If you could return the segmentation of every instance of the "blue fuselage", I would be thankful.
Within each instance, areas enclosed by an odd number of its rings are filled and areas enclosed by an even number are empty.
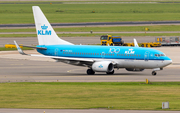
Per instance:
[[[45,55],[52,56],[68,57],[79,58],[89,58],[108,59],[124,59],[141,60],[164,60],[171,60],[170,58],[166,56],[160,51],[154,49],[137,47],[132,47],[114,46],[97,46],[79,45],[45,45],[47,46],[41,45],[36,46],[39,47],[44,47],[48,49],[46,50],[37,49],[38,52]]]

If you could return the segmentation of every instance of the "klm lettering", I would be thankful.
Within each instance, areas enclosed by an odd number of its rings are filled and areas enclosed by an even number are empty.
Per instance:
[[[47,31],[49,30],[38,30],[38,35],[51,35],[51,30]]]

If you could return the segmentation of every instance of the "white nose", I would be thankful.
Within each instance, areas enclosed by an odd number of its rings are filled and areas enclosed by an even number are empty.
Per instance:
[[[164,62],[164,66],[170,65],[172,62],[172,60],[165,60]]]

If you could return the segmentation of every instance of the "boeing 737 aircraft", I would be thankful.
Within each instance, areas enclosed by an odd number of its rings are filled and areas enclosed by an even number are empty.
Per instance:
[[[73,65],[80,66],[84,66],[88,68],[87,70],[87,74],[92,75],[96,73],[94,72],[105,72],[108,74],[114,74],[114,69],[124,68],[128,71],[142,71],[145,69],[152,69],[152,75],[156,75],[156,71],[161,70],[166,66],[172,63],[172,60],[163,53],[160,51],[154,49],[146,48],[139,47],[135,39],[134,38],[135,47],[113,46],[102,46],[80,45],[75,45],[60,38],[57,35],[50,24],[41,10],[38,6],[32,6],[35,23],[38,41],[39,45],[35,46],[37,47],[32,47],[33,48],[37,49],[37,51],[44,55],[40,55],[26,54],[24,53],[15,41],[14,42],[16,45],[20,54],[25,55],[41,57],[48,57],[58,61]],[[32,46],[25,46],[27,47],[31,47]]]

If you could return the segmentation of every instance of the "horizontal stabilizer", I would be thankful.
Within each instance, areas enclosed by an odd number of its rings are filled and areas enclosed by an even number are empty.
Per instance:
[[[23,47],[27,47],[37,49],[47,50],[47,48],[40,47],[28,46],[24,46],[23,44]]]

